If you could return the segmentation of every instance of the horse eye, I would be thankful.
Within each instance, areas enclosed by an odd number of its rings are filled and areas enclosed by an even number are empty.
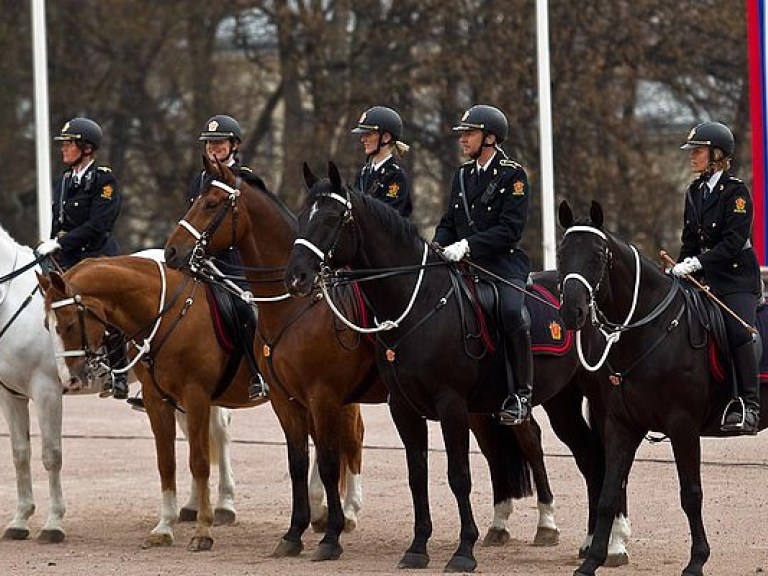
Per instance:
[[[211,200],[207,200],[204,204],[204,208],[209,210],[214,209],[217,207],[218,203],[215,201]]]

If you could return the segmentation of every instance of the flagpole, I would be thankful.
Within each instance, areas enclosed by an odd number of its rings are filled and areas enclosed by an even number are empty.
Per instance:
[[[47,48],[45,6],[45,0],[32,0],[31,5],[34,82],[34,101],[36,148],[38,233],[40,240],[49,239],[51,222],[51,186],[50,141],[47,64]]]
[[[538,84],[540,136],[541,188],[542,232],[542,244],[544,265],[544,269],[554,269],[556,265],[556,245],[555,222],[553,154],[552,133],[551,106],[550,58],[549,49],[548,0],[537,0],[536,5]]]

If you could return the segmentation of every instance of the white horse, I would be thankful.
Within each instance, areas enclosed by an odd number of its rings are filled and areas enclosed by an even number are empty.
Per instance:
[[[9,429],[17,486],[17,503],[15,515],[3,533],[3,538],[21,540],[29,537],[29,519],[35,510],[30,469],[31,454],[29,400],[34,402],[42,443],[42,461],[49,478],[50,508],[46,522],[39,536],[39,541],[62,542],[65,537],[62,521],[65,511],[60,475],[62,464],[62,389],[57,370],[52,337],[45,328],[43,301],[35,274],[34,255],[31,248],[19,244],[0,226],[0,405]],[[215,512],[215,524],[231,523],[235,521],[234,482],[230,459],[230,410],[214,406],[211,410],[210,429],[211,460],[219,465],[218,501]],[[180,520],[192,521],[196,518],[197,498],[193,482],[189,500],[179,513]],[[89,387],[71,394],[94,393],[101,391],[102,382],[93,381]],[[147,257],[162,258],[162,250],[138,254]],[[183,415],[177,412],[177,420],[186,435],[186,428]],[[162,515],[156,529],[166,530],[167,521]]]

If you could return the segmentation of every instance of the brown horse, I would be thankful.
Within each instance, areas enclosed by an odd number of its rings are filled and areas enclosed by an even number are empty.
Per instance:
[[[309,301],[295,300],[260,303],[260,340],[264,345],[261,366],[273,386],[273,405],[278,412],[289,408],[301,414],[286,420],[294,424],[309,417],[316,431],[328,425],[338,426],[336,421],[350,399],[361,402],[381,402],[384,398],[379,389],[370,392],[362,386],[375,380],[369,376],[361,382],[358,373],[341,379],[328,373],[342,368],[346,357],[371,366],[374,350],[367,339],[354,336],[336,320],[327,306],[319,305],[316,291]],[[236,246],[239,250],[254,291],[266,296],[279,297],[282,293],[281,274],[298,231],[297,221],[276,197],[265,191],[257,190],[238,180],[228,168],[207,163],[206,169],[217,177],[197,200],[166,244],[166,258],[170,265],[201,269],[200,255]],[[504,524],[511,510],[511,499],[530,494],[530,486],[519,477],[530,465],[513,451],[519,446],[533,466],[539,500],[540,520],[535,543],[556,543],[557,530],[552,513],[553,500],[546,476],[538,426],[534,423],[512,430],[500,426],[486,416],[473,415],[470,420],[477,440],[490,465],[497,516],[486,538],[486,543],[503,543],[509,537]],[[593,459],[595,444],[580,414],[581,398],[573,387],[572,394],[560,394],[551,404],[558,403],[557,414],[549,416],[560,435],[574,451],[594,495],[600,480],[592,471],[601,465]],[[296,553],[300,548],[300,538],[307,520],[300,517],[302,504],[295,499],[306,490],[306,456],[295,462],[296,450],[291,448],[291,438],[297,437],[297,430],[286,429],[289,446],[289,459],[294,489],[294,510],[291,527],[276,553]],[[550,370],[558,374],[558,381],[567,382],[579,363],[574,356],[547,363]],[[320,444],[325,435],[315,437],[318,453],[334,457],[335,444]],[[291,394],[297,401],[291,406],[277,398]],[[575,420],[581,421],[581,428],[571,433]],[[306,423],[298,435],[305,436],[308,430]],[[314,363],[310,369],[302,366],[308,362]],[[288,548],[289,542],[296,542],[293,549]],[[327,534],[323,543],[330,545]]]
[[[250,374],[245,362],[230,363],[231,355],[221,347],[213,330],[208,302],[202,285],[175,270],[167,270],[163,264],[145,258],[125,257],[87,259],[62,275],[54,272],[48,277],[38,275],[38,280],[45,293],[45,308],[49,328],[54,336],[60,376],[67,386],[76,389],[91,375],[91,370],[103,360],[104,329],[121,330],[132,343],[129,355],[133,357],[144,347],[143,359],[132,367],[141,382],[147,411],[154,436],[163,501],[160,522],[145,541],[145,547],[173,544],[172,527],[179,516],[176,504],[175,457],[175,408],[183,409],[187,416],[190,467],[198,500],[195,533],[188,546],[189,551],[209,550],[213,544],[211,525],[225,522],[226,510],[212,511],[208,481],[210,470],[209,447],[209,424],[212,405],[236,408],[255,406],[248,398]]]

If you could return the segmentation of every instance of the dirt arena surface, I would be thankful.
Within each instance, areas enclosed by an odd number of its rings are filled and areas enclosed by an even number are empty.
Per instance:
[[[32,538],[23,542],[0,541],[0,575],[119,575],[123,576],[405,574],[441,573],[456,545],[458,529],[456,507],[445,476],[445,458],[437,424],[431,426],[431,493],[434,531],[430,546],[431,565],[424,571],[398,571],[395,566],[410,542],[412,531],[411,503],[407,486],[404,453],[385,406],[365,407],[364,500],[357,531],[342,536],[344,553],[338,562],[314,564],[308,560],[321,535],[306,532],[304,553],[298,558],[276,560],[269,555],[288,526],[290,511],[289,479],[282,433],[269,405],[234,413],[232,452],[237,485],[237,523],[214,529],[215,545],[211,552],[191,553],[185,550],[193,529],[191,524],[177,524],[173,547],[143,550],[142,540],[156,524],[160,506],[159,482],[148,418],[120,401],[91,397],[65,398],[63,487],[67,508],[64,525],[68,535],[63,544],[40,544],[35,539],[48,511],[47,478],[39,460],[40,442],[36,420],[33,424],[33,474],[37,511],[31,520]],[[712,552],[705,574],[721,576],[746,576],[768,572],[768,448],[765,436],[728,440],[704,440],[704,514]],[[539,408],[536,415],[545,427],[545,446],[550,479],[556,498],[560,545],[552,548],[532,548],[537,516],[534,497],[518,502],[510,523],[511,541],[505,548],[477,548],[478,574],[570,575],[578,564],[576,553],[585,533],[585,487],[566,448],[551,433]],[[643,444],[630,479],[630,513],[633,531],[629,546],[630,565],[598,572],[616,575],[679,575],[687,560],[689,545],[687,522],[679,506],[677,479],[668,443],[657,445]],[[5,421],[0,424],[0,520],[4,526],[10,519],[15,505],[15,482]],[[473,455],[473,504],[478,525],[484,535],[492,517],[491,489],[485,461],[475,448]],[[185,441],[179,441],[179,504],[186,502],[189,491]]]

